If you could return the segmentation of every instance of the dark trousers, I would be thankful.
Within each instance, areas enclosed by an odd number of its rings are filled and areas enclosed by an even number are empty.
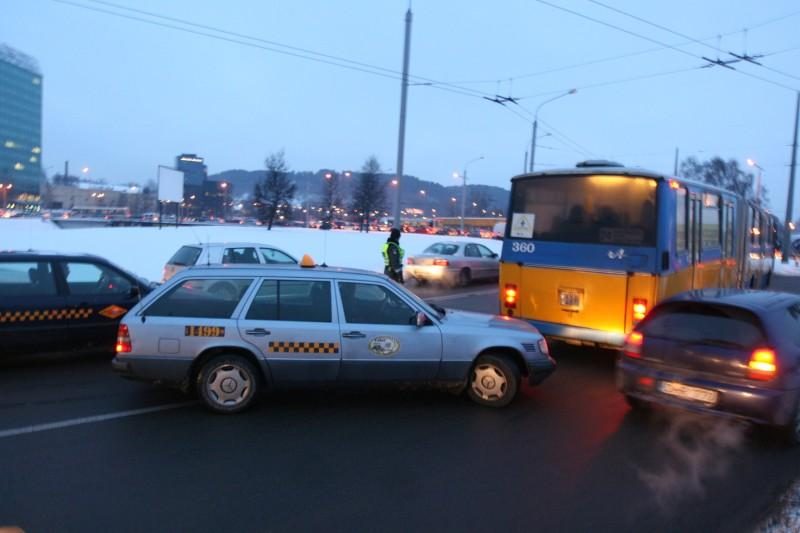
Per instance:
[[[402,270],[395,272],[395,270],[388,266],[385,266],[384,273],[386,275],[395,281],[401,284],[404,284]]]

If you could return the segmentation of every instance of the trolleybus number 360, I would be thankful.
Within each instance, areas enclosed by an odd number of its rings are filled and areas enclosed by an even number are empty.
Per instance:
[[[511,247],[513,252],[529,253],[533,253],[535,250],[535,244],[531,242],[527,242],[513,241]]]

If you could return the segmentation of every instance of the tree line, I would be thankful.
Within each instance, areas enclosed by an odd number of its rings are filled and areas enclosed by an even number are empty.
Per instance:
[[[289,177],[289,169],[284,150],[280,150],[269,155],[265,160],[266,174],[265,178],[254,186],[253,203],[259,220],[271,230],[276,219],[280,217],[290,218],[292,214],[292,202],[297,192],[296,184]],[[355,173],[355,185],[349,207],[358,217],[360,230],[369,231],[370,213],[383,210],[385,206],[385,185],[380,177],[381,165],[373,154],[365,160],[360,172]],[[329,172],[324,175],[325,180],[321,205],[323,221],[330,224],[333,220],[336,209],[345,207],[341,189],[341,173]]]

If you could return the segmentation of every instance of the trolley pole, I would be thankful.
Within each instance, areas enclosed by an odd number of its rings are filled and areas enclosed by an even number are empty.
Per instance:
[[[796,111],[792,149],[786,213],[785,228],[785,235],[782,258],[782,263],[787,263],[789,254],[792,249],[791,244],[791,230],[789,224],[791,224],[793,215],[793,204],[794,186],[797,154],[798,132],[798,121],[800,121],[800,91],[798,91],[797,96]]]
[[[397,179],[393,209],[394,227],[401,229],[402,227],[400,197],[401,199],[401,185],[404,168],[404,153],[406,110],[408,83],[408,76],[412,14],[410,7],[409,7],[406,14],[405,21],[405,37],[403,61],[403,69],[401,87],[401,99],[400,116],[398,140],[397,163],[396,167]]]

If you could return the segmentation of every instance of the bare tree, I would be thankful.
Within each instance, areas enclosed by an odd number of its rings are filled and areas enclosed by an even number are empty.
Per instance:
[[[384,185],[380,178],[381,167],[376,157],[373,155],[367,158],[367,159],[362,167],[354,193],[353,202],[353,209],[359,217],[360,225],[360,231],[369,231],[369,225],[370,217],[373,212],[383,209],[385,200],[385,194]]]
[[[262,186],[256,185],[254,192],[255,202],[259,203],[259,219],[267,224],[267,229],[271,231],[276,215],[283,214],[289,217],[291,210],[291,203],[296,191],[296,185],[288,176],[288,165],[285,159],[284,149],[269,155],[265,161],[266,176]]]
[[[706,161],[700,161],[694,157],[689,157],[680,164],[680,176],[697,181],[703,182],[732,191],[748,199],[754,199],[754,175],[743,170],[735,159],[724,160],[720,157],[714,157]],[[758,202],[763,205],[768,204],[767,189],[762,184]]]

